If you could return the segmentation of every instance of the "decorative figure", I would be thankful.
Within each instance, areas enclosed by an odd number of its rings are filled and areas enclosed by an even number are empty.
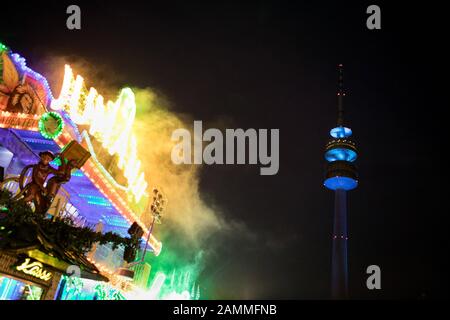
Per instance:
[[[33,202],[35,206],[35,211],[41,214],[45,214],[53,200],[61,185],[69,181],[71,177],[71,172],[75,165],[75,160],[67,161],[62,154],[58,156],[61,158],[61,164],[57,170],[48,164],[55,159],[55,155],[49,151],[39,153],[40,160],[38,164],[28,166],[23,169],[19,179],[21,188],[26,174],[26,173],[31,166],[32,169],[31,181],[23,189],[24,199],[23,200],[28,203]],[[48,180],[46,187],[44,185],[50,173],[54,175],[54,176]]]
[[[47,198],[50,205],[58,192],[61,185],[68,182],[71,178],[72,169],[76,168],[77,160],[74,159],[66,161],[66,159],[62,156],[64,155],[60,155],[61,161],[62,162],[58,169],[58,173],[48,180],[46,188],[47,194]]]
[[[34,202],[35,212],[42,214],[46,214],[59,190],[62,184],[67,183],[71,178],[72,171],[77,168],[80,169],[89,158],[91,154],[81,146],[77,141],[73,140],[64,147],[61,154],[55,155],[49,151],[44,151],[39,154],[41,160],[37,164],[24,167],[19,177],[14,177],[6,179],[2,184],[11,181],[16,181],[19,185],[19,193],[14,196],[12,200],[17,200],[23,197],[23,200],[28,203]],[[58,156],[61,163],[57,169],[53,168],[49,163]],[[27,171],[32,168],[31,181],[25,185],[25,181],[27,177]],[[47,181],[50,174],[54,175]]]
[[[28,84],[21,84],[15,87],[11,93],[11,96],[8,102],[7,110],[11,112],[17,112],[29,114],[35,112],[34,107],[33,109],[35,96]]]
[[[51,173],[56,175],[58,171],[49,165],[50,162],[56,158],[53,153],[49,151],[39,153],[40,160],[37,164],[30,166],[25,167],[22,171],[20,177],[20,185],[22,186],[26,173],[31,166],[32,170],[31,183],[29,183],[23,188],[24,192],[24,196],[23,200],[28,203],[33,201],[37,213],[44,213],[45,208],[47,207],[46,190],[44,184],[49,174]]]
[[[7,105],[2,104],[3,111],[17,113],[34,114],[41,113],[43,109],[43,105],[46,100],[44,90],[32,79],[28,79],[26,74],[20,74],[16,66],[10,56],[4,51],[0,56],[0,61],[3,65],[2,82],[0,82],[0,98],[7,98]]]

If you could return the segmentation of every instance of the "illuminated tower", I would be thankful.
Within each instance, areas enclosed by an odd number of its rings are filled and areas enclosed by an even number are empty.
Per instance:
[[[344,299],[348,298],[348,280],[347,247],[348,238],[347,229],[347,191],[357,188],[358,182],[358,177],[354,162],[357,157],[357,151],[355,143],[351,140],[352,130],[344,126],[343,121],[344,109],[343,102],[345,95],[343,84],[343,64],[338,65],[338,89],[337,93],[338,111],[337,127],[333,128],[330,132],[332,139],[326,144],[325,153],[325,158],[327,162],[324,185],[329,189],[335,191],[335,199],[334,222],[332,241],[332,299]]]

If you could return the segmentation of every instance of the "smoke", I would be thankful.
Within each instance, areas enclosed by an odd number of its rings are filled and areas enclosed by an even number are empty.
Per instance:
[[[164,225],[161,230],[167,225],[177,229],[181,236],[193,246],[198,246],[213,232],[228,227],[215,210],[210,207],[202,200],[199,188],[199,173],[200,167],[196,165],[174,165],[171,160],[171,151],[176,142],[170,140],[172,133],[176,128],[190,128],[189,116],[177,114],[169,109],[167,100],[150,89],[137,89],[133,88],[136,98],[137,114],[133,130],[138,138],[138,155],[143,164],[145,174],[150,186],[159,186],[169,201],[164,212]]]
[[[37,66],[30,66],[31,68],[45,76],[52,90],[53,95],[57,98],[60,92],[63,83],[64,73],[64,65],[69,64],[73,70],[75,75],[79,75],[83,77],[85,84],[87,88],[94,87],[105,99],[115,101],[120,90],[125,80],[121,73],[111,72],[111,67],[104,63],[98,62],[94,64],[88,60],[82,57],[74,55],[69,55],[63,56],[49,53],[40,60]]]
[[[202,283],[201,277],[197,279],[208,260],[213,261],[218,259],[216,251],[231,234],[240,234],[251,235],[243,224],[235,221],[227,221],[218,206],[205,202],[199,189],[199,177],[201,166],[197,165],[174,165],[171,159],[171,153],[173,146],[178,142],[170,140],[172,133],[175,129],[182,128],[191,129],[193,120],[189,115],[176,113],[170,107],[168,100],[162,95],[150,89],[139,89],[133,88],[136,98],[137,114],[133,130],[138,138],[138,154],[143,164],[146,179],[151,187],[156,186],[162,190],[168,200],[163,217],[163,224],[155,227],[155,235],[164,242],[161,255],[149,261],[152,266],[152,275],[159,271],[163,272],[168,276],[174,272],[189,271],[190,279],[193,284],[197,281]]]
[[[225,252],[232,249],[223,249],[233,242],[235,246],[238,241],[256,242],[256,237],[242,222],[225,219],[225,215],[217,205],[208,196],[208,204],[199,188],[200,165],[174,165],[171,160],[171,151],[176,142],[171,141],[172,132],[179,128],[192,129],[193,119],[190,115],[177,113],[171,107],[169,100],[162,94],[149,88],[132,88],[136,99],[137,112],[133,130],[137,138],[138,156],[141,162],[149,188],[158,187],[168,200],[163,213],[162,225],[155,225],[153,232],[163,245],[161,254],[157,257],[147,253],[146,260],[151,266],[150,283],[158,272],[163,272],[167,277],[166,282],[173,272],[184,274],[189,273],[190,285],[200,284],[200,288],[210,286],[205,282],[214,281],[213,275],[221,271],[211,265],[221,264],[223,258],[218,252]],[[64,64],[69,63],[75,72],[83,77],[87,87],[95,87],[106,99],[115,100],[119,91],[118,87],[123,87],[121,76],[111,73],[107,66],[96,65],[94,69],[90,63],[78,57],[59,57],[51,56],[43,61],[40,72],[47,77],[55,97],[59,95],[62,79]]]

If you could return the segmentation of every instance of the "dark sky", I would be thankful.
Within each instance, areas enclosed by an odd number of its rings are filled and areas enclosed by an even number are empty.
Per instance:
[[[347,92],[345,121],[353,130],[359,149],[360,187],[349,194],[349,236],[350,291],[353,298],[431,298],[448,297],[449,273],[448,255],[449,249],[446,196],[444,185],[448,164],[444,164],[443,153],[448,145],[444,140],[444,108],[448,108],[448,100],[440,100],[436,92],[446,93],[442,79],[441,48],[445,40],[443,8],[409,3],[394,5],[377,1],[382,10],[382,30],[371,31],[366,28],[366,9],[372,2],[344,2],[302,1],[202,2],[190,1],[161,3],[127,1],[121,4],[112,2],[82,2],[82,31],[70,31],[65,28],[67,3],[60,1],[46,5],[45,1],[13,3],[1,10],[0,38],[15,51],[22,53],[32,68],[52,55],[79,56],[93,64],[107,66],[116,72],[114,80],[135,86],[156,88],[172,101],[175,111],[189,113],[196,119],[212,122],[227,119],[237,128],[280,128],[280,170],[277,176],[260,176],[258,166],[206,166],[202,173],[201,188],[206,197],[222,208],[227,218],[242,220],[258,237],[261,245],[231,242],[217,249],[217,260],[209,263],[203,276],[212,282],[206,290],[214,298],[329,298],[333,194],[322,186],[324,166],[323,149],[336,119],[336,64],[344,63]],[[382,290],[373,293],[366,289],[366,266],[378,264],[382,271]]]

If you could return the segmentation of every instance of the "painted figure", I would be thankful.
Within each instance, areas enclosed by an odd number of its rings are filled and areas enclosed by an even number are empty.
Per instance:
[[[52,202],[62,184],[68,182],[71,177],[71,171],[75,166],[75,160],[68,161],[60,154],[61,161],[61,165],[56,169],[51,166],[50,162],[55,159],[55,155],[51,151],[40,152],[40,162],[32,166],[32,172],[31,181],[24,188],[24,196],[23,200],[28,203],[32,201],[34,203],[36,212],[41,214],[45,214]],[[21,175],[20,179],[22,182],[28,168],[25,168]],[[44,185],[50,173],[54,176],[50,178],[45,187]]]
[[[61,165],[60,165],[56,174],[48,180],[46,190],[47,198],[50,205],[58,192],[61,185],[68,182],[71,178],[72,169],[76,168],[77,160],[73,159],[67,162],[62,155],[60,155],[61,161]]]

